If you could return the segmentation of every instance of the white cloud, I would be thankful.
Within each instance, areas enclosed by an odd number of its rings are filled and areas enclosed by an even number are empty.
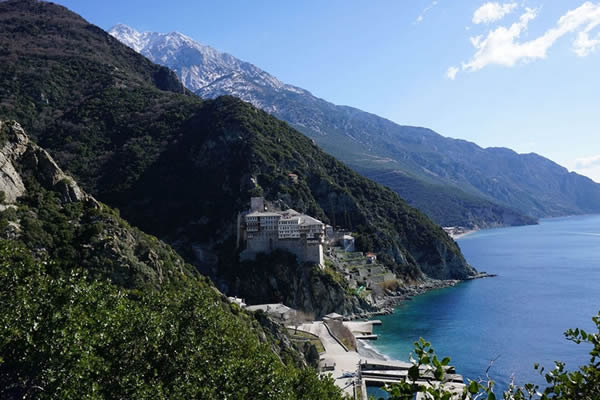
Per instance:
[[[459,72],[459,68],[455,67],[449,67],[447,71],[446,76],[448,79],[453,80],[455,79],[458,72]]]
[[[597,49],[596,48],[600,43],[600,33],[593,39],[590,38],[588,32],[579,32],[577,38],[573,44],[573,49],[576,54],[581,57],[585,57]]]
[[[588,177],[599,183],[600,183],[600,155],[594,155],[596,156],[585,157],[579,158],[574,161],[572,165],[574,165],[574,171],[580,174]]]
[[[476,51],[470,60],[462,63],[462,70],[469,71],[477,71],[489,65],[499,65],[511,67],[520,62],[528,62],[538,59],[546,58],[547,52],[559,38],[571,33],[579,33],[573,44],[573,50],[580,56],[584,56],[592,52],[600,43],[600,35],[591,39],[588,33],[600,25],[600,3],[596,4],[588,1],[577,8],[569,11],[559,19],[556,25],[537,38],[523,42],[519,41],[522,33],[526,31],[529,23],[537,17],[538,10],[526,8],[524,13],[520,16],[519,20],[508,27],[500,26],[488,33],[486,37],[480,36],[469,38]]]
[[[575,160],[575,168],[578,169],[586,169],[596,167],[600,167],[600,155],[594,155],[596,156],[585,157],[579,158]]]
[[[465,70],[478,70],[489,64],[499,64],[507,66],[512,66],[519,60],[527,57],[531,58],[545,56],[545,49],[541,53],[539,48],[526,44],[521,44],[516,42],[522,32],[526,30],[529,22],[537,17],[537,11],[533,9],[526,9],[526,12],[520,17],[518,22],[513,23],[510,27],[506,27],[502,26],[488,33],[487,37],[479,36],[469,38],[471,43],[477,50],[475,54],[469,62],[463,63],[462,68]]]
[[[510,13],[518,7],[517,3],[505,3],[501,5],[497,2],[487,2],[475,11],[473,16],[472,23],[477,24],[485,23],[487,24],[501,19],[505,16]]]
[[[595,168],[583,169],[575,169],[574,172],[587,177],[591,179],[597,183],[600,183],[600,167],[593,167]]]
[[[424,19],[425,15],[433,8],[438,5],[439,1],[435,0],[425,8],[417,18],[415,22],[416,24],[421,23]]]

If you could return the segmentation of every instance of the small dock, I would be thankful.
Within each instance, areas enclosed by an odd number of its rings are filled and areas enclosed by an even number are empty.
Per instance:
[[[355,335],[355,338],[361,340],[377,340],[378,336],[379,335],[373,334],[365,334],[361,335]]]

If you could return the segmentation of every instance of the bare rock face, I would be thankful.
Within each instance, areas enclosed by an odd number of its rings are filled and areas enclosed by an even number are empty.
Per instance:
[[[15,166],[15,161],[20,159],[27,150],[29,143],[29,139],[17,122],[6,122],[0,121],[0,138],[2,147],[0,150],[0,191],[3,191],[5,195],[4,203],[14,203],[18,197],[22,196],[25,191],[25,187],[20,175]]]
[[[8,204],[14,203],[16,199],[24,194],[26,189],[20,171],[22,165],[34,173],[42,185],[49,189],[55,190],[62,194],[62,201],[71,202],[89,200],[96,201],[92,197],[85,193],[69,175],[65,174],[52,158],[49,153],[32,142],[19,124],[14,121],[0,121],[0,178],[0,191],[4,191],[5,197],[4,202]]]
[[[248,304],[275,303],[282,303],[290,307],[312,313],[318,318],[332,312],[348,315],[353,314],[360,314],[379,310],[359,297],[346,295],[344,287],[330,274],[315,266],[307,265],[299,265],[295,257],[289,253],[278,251],[268,255],[261,255],[254,261],[244,262],[240,268],[228,272],[236,278],[226,279],[233,284],[226,288],[228,292],[245,299]]]

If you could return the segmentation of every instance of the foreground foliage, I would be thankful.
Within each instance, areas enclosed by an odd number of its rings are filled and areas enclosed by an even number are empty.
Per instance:
[[[526,384],[522,386],[511,384],[508,390],[500,395],[494,394],[494,384],[493,380],[481,381],[469,381],[463,392],[451,391],[444,385],[448,383],[446,368],[451,360],[447,357],[440,361],[430,343],[421,338],[415,345],[415,359],[411,359],[413,364],[408,373],[408,379],[404,382],[387,387],[391,400],[413,400],[415,393],[423,393],[428,400],[475,399],[482,399],[493,400],[501,398],[505,400],[598,400],[600,396],[600,313],[592,318],[599,333],[589,333],[579,329],[571,329],[565,332],[565,338],[577,344],[586,343],[592,346],[589,363],[572,372],[567,371],[563,362],[556,361],[553,369],[546,373],[544,368],[537,364],[533,366],[545,379],[548,385],[542,389],[539,385],[531,384]]]
[[[158,290],[123,290],[106,281],[87,279],[85,272],[76,270],[56,275],[50,273],[54,262],[36,260],[29,251],[13,242],[0,241],[0,333],[0,399],[34,398],[39,399],[103,399],[124,398],[147,399],[307,399],[342,398],[330,378],[319,378],[313,369],[299,369],[283,364],[265,343],[261,343],[252,324],[257,322],[233,305],[229,304],[207,284],[192,279],[184,287],[167,285]]]

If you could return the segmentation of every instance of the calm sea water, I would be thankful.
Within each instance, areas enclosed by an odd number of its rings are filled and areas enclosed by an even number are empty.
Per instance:
[[[532,367],[535,362],[551,368],[554,360],[563,360],[571,370],[587,362],[589,348],[564,340],[563,331],[577,327],[591,330],[594,326],[591,319],[600,309],[600,216],[579,216],[541,220],[539,225],[481,231],[459,240],[459,244],[468,261],[479,270],[498,274],[498,277],[462,283],[455,287],[427,293],[399,306],[394,314],[382,317],[383,325],[375,329],[380,338],[372,344],[380,352],[394,359],[407,360],[414,341],[421,337],[431,342],[439,356],[450,356],[459,373],[471,379],[482,377],[491,360],[498,357],[489,373],[501,389],[505,389],[514,373],[516,383],[544,383]]]

